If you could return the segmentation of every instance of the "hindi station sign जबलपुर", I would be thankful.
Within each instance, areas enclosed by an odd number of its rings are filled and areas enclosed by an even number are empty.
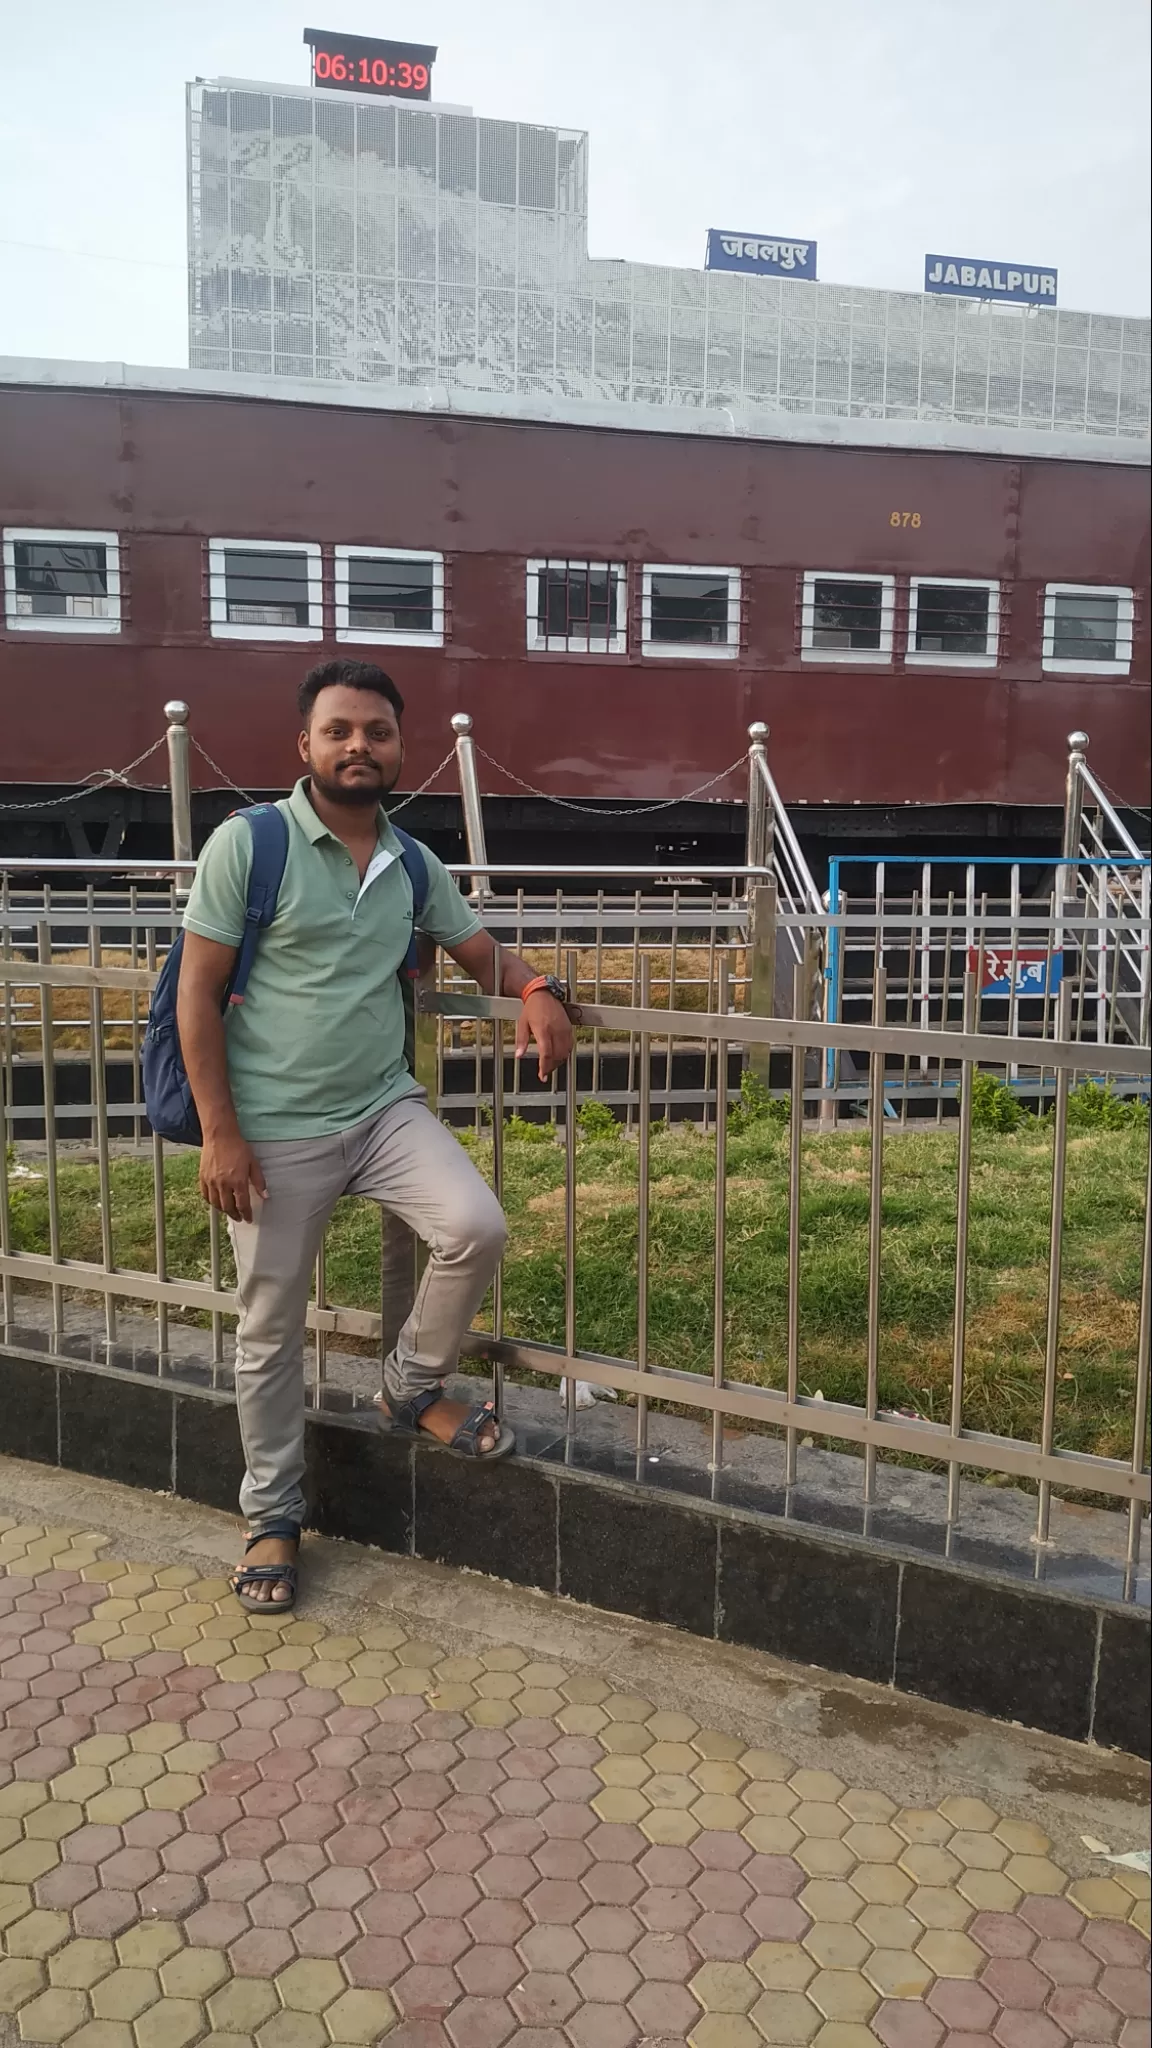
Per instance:
[[[748,234],[710,228],[707,237],[705,268],[711,270],[721,270],[753,275],[816,280],[817,247],[815,241],[772,235]]]
[[[925,258],[924,293],[998,301],[1012,304],[1057,306],[1057,271],[1050,268],[972,260],[928,253]]]

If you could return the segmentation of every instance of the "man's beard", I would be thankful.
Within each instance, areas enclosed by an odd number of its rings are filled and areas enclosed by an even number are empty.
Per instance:
[[[364,780],[354,782],[340,775],[331,781],[319,775],[314,766],[310,767],[310,780],[313,787],[328,801],[335,805],[351,808],[377,808],[385,797],[395,788],[401,772],[399,768],[391,780],[387,782],[375,763],[364,764],[374,770],[376,779],[372,784]]]

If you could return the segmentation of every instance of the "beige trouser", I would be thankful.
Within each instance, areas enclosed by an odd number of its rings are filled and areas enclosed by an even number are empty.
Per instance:
[[[460,1145],[427,1109],[422,1094],[413,1094],[345,1132],[330,1137],[253,1143],[269,1191],[249,1222],[229,1225],[237,1263],[239,1315],[234,1383],[247,1470],[240,1492],[241,1510],[254,1530],[280,1519],[305,1519],[303,1350],[306,1312],[315,1261],[332,1209],[343,1194],[368,1197],[390,1211],[400,1227],[386,1235],[387,1265],[412,1267],[410,1231],[428,1243],[430,1255],[410,1312],[384,1357],[384,1386],[391,1396],[405,1398],[439,1382],[456,1367],[461,1345],[497,1268],[506,1240],[506,1222],[497,1200]]]

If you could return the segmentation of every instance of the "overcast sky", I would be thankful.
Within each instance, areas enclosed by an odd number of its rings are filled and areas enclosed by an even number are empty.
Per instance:
[[[822,279],[919,290],[925,251],[1059,268],[1062,306],[1138,316],[1149,312],[1149,0],[791,0],[584,0],[562,7],[507,0],[221,0],[59,0],[45,7],[9,4],[0,13],[0,353],[181,365],[187,361],[184,82],[199,75],[306,84],[305,25],[439,45],[433,96],[487,115],[588,129],[591,140],[591,254],[699,267],[709,225],[817,239]]]

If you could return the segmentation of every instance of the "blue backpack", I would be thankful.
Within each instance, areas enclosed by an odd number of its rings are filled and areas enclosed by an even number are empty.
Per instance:
[[[199,1146],[202,1140],[201,1128],[181,1054],[176,1021],[176,1002],[184,933],[178,932],[152,992],[141,1054],[143,1097],[152,1132],[169,1142]],[[272,922],[287,859],[288,829],[284,815],[275,804],[260,804],[232,814],[246,819],[254,841],[243,934],[222,1009],[243,1001],[261,931]],[[427,866],[419,843],[394,827],[413,894],[413,931],[399,975],[405,1007],[405,1060],[411,1072],[414,1068],[414,984],[418,971],[416,923],[424,908],[428,889]]]

